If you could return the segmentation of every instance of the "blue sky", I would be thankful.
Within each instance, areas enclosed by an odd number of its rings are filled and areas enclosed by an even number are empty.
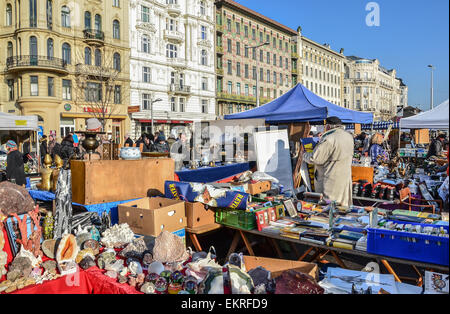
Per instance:
[[[397,76],[402,78],[409,88],[409,106],[421,105],[423,109],[428,109],[430,105],[430,70],[426,65],[433,64],[436,68],[434,76],[435,83],[434,104],[439,104],[449,98],[449,0],[376,0],[380,8],[380,27],[367,27],[366,22],[366,17],[369,12],[365,9],[370,0],[279,0],[275,1],[261,0],[236,0],[242,4],[295,30],[298,26],[302,27],[303,35],[319,43],[329,43],[334,50],[338,51],[343,47],[345,56],[354,55],[366,58],[379,59],[382,66],[389,69],[393,68],[397,69]]]

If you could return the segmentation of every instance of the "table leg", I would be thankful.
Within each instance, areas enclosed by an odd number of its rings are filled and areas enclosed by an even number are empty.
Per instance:
[[[389,273],[393,275],[396,281],[401,283],[402,282],[398,276],[395,272],[393,268],[390,265],[387,260],[381,259],[381,261],[383,264],[387,269]]]
[[[202,248],[199,242],[196,234],[190,233],[189,234],[190,238],[194,246],[197,251],[197,252],[201,252],[202,250]]]
[[[241,230],[239,230],[239,233],[244,242],[245,245],[250,255],[251,256],[255,256],[254,252],[252,248],[251,244],[246,237],[243,231]]]
[[[341,268],[346,269],[347,269],[346,265],[344,263],[339,257],[336,252],[332,251],[331,252],[331,253]]]
[[[298,261],[302,261],[308,256],[310,252],[314,250],[314,247],[310,247],[298,260]]]
[[[322,250],[318,248],[316,248],[315,251],[316,251],[312,258],[310,260],[311,262],[315,261],[320,254],[321,254]]]
[[[272,244],[272,245],[275,249],[279,258],[282,259],[283,259],[283,255],[281,250],[278,244],[275,239],[270,239],[270,241]]]
[[[423,277],[421,273],[415,265],[412,265],[413,268],[419,277],[417,281],[417,286],[422,287],[423,283]]]
[[[232,242],[228,252],[226,256],[226,261],[228,261],[229,256],[233,253],[234,253],[238,244],[240,239],[240,235],[238,231],[236,230],[234,234]]]

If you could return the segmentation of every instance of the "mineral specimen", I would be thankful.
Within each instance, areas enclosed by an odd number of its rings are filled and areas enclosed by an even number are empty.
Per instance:
[[[133,241],[134,237],[134,233],[130,228],[128,224],[124,223],[126,224],[115,225],[107,229],[103,234],[101,241],[105,246],[111,248],[116,247],[120,247],[129,243]]]
[[[64,262],[58,263],[58,269],[61,275],[66,275],[76,273],[78,269],[77,264],[73,261],[66,261]]]
[[[165,269],[163,264],[162,263],[158,261],[155,261],[151,263],[148,268],[148,273],[154,273],[158,275],[162,273],[164,270]]]
[[[31,272],[33,268],[31,261],[28,257],[16,256],[15,258],[9,267],[7,276],[8,280],[15,281],[14,276],[16,279],[19,277],[28,277]],[[18,272],[19,276],[15,277]]]
[[[154,284],[150,282],[147,282],[143,284],[140,289],[141,292],[147,294],[154,294],[156,289]]]
[[[90,268],[91,267],[96,266],[96,264],[94,258],[90,255],[88,255],[84,257],[79,264],[81,268],[85,270]]]
[[[115,261],[116,257],[115,252],[108,251],[101,253],[97,260],[97,264],[100,269],[104,269],[106,265]]]
[[[166,231],[163,231],[155,240],[155,244],[153,250],[153,256],[154,260],[162,263],[166,263],[181,262],[186,260],[190,257],[185,248],[185,245],[181,237]]]
[[[116,279],[118,275],[118,273],[114,271],[110,270],[109,270],[104,274],[107,276],[111,278]]]
[[[276,289],[275,294],[324,294],[324,289],[318,285],[316,281],[309,275],[290,270],[282,273],[282,275],[276,278]]]
[[[53,259],[55,258],[56,244],[56,240],[52,239],[44,240],[41,246],[43,253],[49,258]]]
[[[88,248],[80,251],[79,252],[76,257],[75,261],[78,265],[86,256],[91,256],[92,259],[95,259],[95,255],[93,250]]]
[[[145,281],[153,283],[157,283],[155,282],[159,279],[159,275],[155,273],[148,273],[145,279]]]
[[[129,272],[133,275],[138,275],[142,273],[143,271],[141,264],[137,261],[131,261],[129,264],[127,261]]]
[[[82,248],[84,249],[88,249],[88,248],[93,250],[94,254],[94,255],[98,255],[99,253],[100,246],[98,242],[98,241],[91,239],[84,242],[83,241]]]
[[[11,215],[14,213],[20,215],[34,210],[35,204],[29,193],[25,187],[19,186],[8,181],[0,182],[0,214],[7,216]]]
[[[254,285],[251,277],[247,273],[243,271],[238,267],[232,265],[228,265],[228,269],[231,287],[232,294],[250,294],[252,293],[254,289]]]
[[[39,256],[35,257],[32,252],[31,252],[27,250],[22,246],[19,252],[16,256],[15,258],[22,257],[26,257],[30,259],[32,267],[36,267],[40,265],[42,261],[41,257]]]
[[[124,261],[122,260],[116,260],[110,263],[105,266],[105,270],[109,271],[113,271],[117,273],[120,273],[124,267]]]
[[[182,284],[184,282],[184,278],[182,273],[180,271],[176,271],[172,273],[170,277],[170,282],[173,283],[177,283]]]
[[[128,284],[133,287],[136,287],[137,281],[136,282],[136,277],[132,276],[129,276],[128,280]]]
[[[145,279],[145,277],[146,277],[144,273],[141,273],[137,275],[136,280],[138,285],[140,285],[144,283]]]
[[[261,288],[265,291],[270,293],[271,288],[275,287],[275,283],[274,279],[271,279],[271,273],[262,267],[258,267],[249,271],[248,272],[248,273],[252,279],[255,286]]]
[[[56,274],[56,270],[57,266],[56,262],[52,260],[48,260],[44,262],[43,265],[42,265],[45,270],[46,271],[52,274]]]
[[[128,279],[126,276],[119,274],[118,277],[118,282],[122,284],[127,283]]]
[[[45,240],[53,239],[54,235],[53,233],[54,227],[54,219],[53,215],[51,211],[48,211],[44,219],[43,225],[44,233],[43,231],[43,236]]]
[[[138,259],[142,259],[144,254],[144,252],[148,251],[149,248],[147,246],[143,238],[139,238],[134,240],[123,249],[119,254],[119,256],[126,258],[130,258],[130,257]]]
[[[71,261],[75,261],[79,249],[76,240],[75,236],[71,234],[67,234],[62,237],[62,238],[58,246],[56,254],[56,261],[59,263]]]

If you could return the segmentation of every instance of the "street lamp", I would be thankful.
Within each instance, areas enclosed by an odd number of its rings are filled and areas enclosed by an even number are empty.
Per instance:
[[[158,98],[160,99],[158,99],[151,101],[151,133],[154,134],[154,127],[153,110],[153,105],[154,103],[162,101],[162,99]]]
[[[428,66],[431,70],[431,111],[434,107],[434,85],[433,70],[435,69],[433,65],[428,65]]]
[[[262,44],[256,46],[250,47],[246,45],[245,48],[248,49],[253,49],[255,50],[256,60],[257,61],[256,66],[256,107],[259,107],[260,105],[259,92],[258,71],[258,61],[257,50],[258,48],[271,44],[268,42],[266,42]]]

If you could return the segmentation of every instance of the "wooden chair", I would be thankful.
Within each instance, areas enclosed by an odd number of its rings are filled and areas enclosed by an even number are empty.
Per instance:
[[[400,198],[400,204],[403,204],[408,206],[410,211],[412,211],[412,207],[418,207],[422,209],[431,209],[434,215],[436,210],[435,205],[432,205],[428,204],[426,205],[414,204],[411,202],[415,201],[426,202],[435,202],[439,203],[441,209],[442,207],[442,201],[440,200],[432,200],[420,199],[412,197],[411,193],[410,188],[405,188],[399,191]]]

